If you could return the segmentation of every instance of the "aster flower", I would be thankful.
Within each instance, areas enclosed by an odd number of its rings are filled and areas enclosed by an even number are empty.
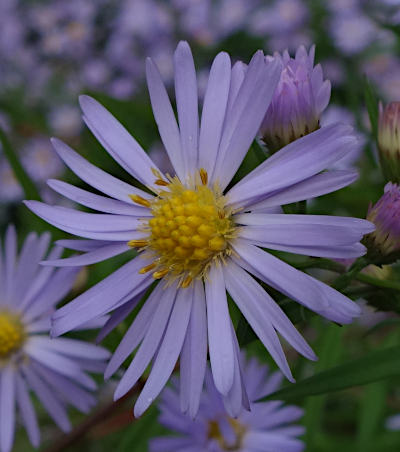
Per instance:
[[[367,215],[367,219],[375,224],[376,230],[365,237],[365,242],[368,249],[368,256],[371,262],[378,264],[389,264],[395,262],[400,256],[400,189],[398,185],[389,182],[385,187],[383,196],[378,201],[375,205],[370,205]]]
[[[169,436],[152,439],[149,447],[151,452],[181,452],[185,451],[202,452],[221,452],[229,450],[239,452],[274,452],[278,451],[291,452],[300,452],[304,450],[305,445],[298,437],[304,433],[304,427],[294,424],[303,414],[302,410],[295,406],[288,406],[279,401],[256,402],[260,399],[279,389],[283,375],[279,372],[270,373],[267,366],[259,364],[255,358],[246,361],[242,359],[243,378],[248,394],[250,411],[242,410],[238,416],[232,417],[229,406],[217,390],[212,380],[211,372],[207,368],[205,389],[203,392],[198,415],[194,421],[179,412],[179,403],[178,385],[176,381],[168,388],[163,391],[159,405],[161,413],[158,421],[170,430],[178,432],[180,436]]]
[[[48,337],[51,316],[55,306],[70,290],[75,281],[78,269],[65,268],[56,270],[50,267],[40,267],[39,262],[46,254],[50,238],[49,233],[38,236],[33,233],[29,234],[18,257],[16,247],[16,235],[14,227],[9,227],[5,238],[3,250],[0,248],[0,452],[9,452],[12,447],[17,413],[19,414],[32,444],[37,448],[40,442],[40,434],[36,415],[29,393],[32,389],[38,399],[59,427],[65,431],[70,430],[70,423],[67,416],[66,405],[69,404],[86,413],[95,403],[95,399],[91,393],[96,387],[96,383],[85,371],[101,372],[105,367],[105,361],[110,354],[104,349],[78,340],[62,338],[52,339]],[[49,254],[49,258],[54,259],[60,256],[62,249],[56,246]]]
[[[47,265],[70,266],[91,264],[128,251],[133,258],[122,267],[55,313],[52,334],[60,335],[89,320],[114,310],[113,315],[100,334],[100,339],[121,322],[138,303],[142,295],[155,281],[159,282],[149,296],[111,359],[105,374],[109,378],[137,347],[137,352],[114,394],[118,399],[133,386],[153,359],[153,367],[135,406],[136,416],[144,412],[168,381],[179,356],[183,383],[182,408],[194,416],[197,410],[205,371],[208,346],[213,376],[218,392],[231,398],[236,410],[240,410],[243,390],[238,360],[238,348],[228,309],[227,290],[286,376],[293,379],[277,335],[277,331],[304,356],[315,360],[314,353],[278,306],[251,274],[312,310],[335,322],[348,323],[360,313],[358,306],[340,293],[285,263],[260,247],[309,255],[341,258],[358,256],[364,253],[364,247],[358,243],[364,233],[371,231],[371,224],[364,220],[342,217],[266,214],[273,207],[328,193],[351,183],[357,177],[353,171],[322,171],[349,152],[356,142],[349,127],[342,125],[329,126],[294,142],[266,161],[231,188],[227,189],[257,133],[280,76],[280,60],[267,61],[261,50],[255,54],[247,68],[240,62],[231,67],[229,56],[223,52],[217,55],[211,69],[199,127],[196,75],[192,54],[187,43],[181,41],[175,53],[175,82],[179,127],[158,70],[151,58],[147,60],[147,79],[153,111],[163,143],[176,173],[174,177],[163,175],[137,142],[115,118],[94,99],[83,95],[80,100],[86,124],[114,159],[150,191],[145,191],[121,181],[92,165],[59,140],[52,141],[60,157],[81,179],[107,196],[96,194],[60,181],[49,181],[50,186],[62,195],[102,213],[88,213],[33,201],[27,202],[28,207],[48,222],[86,240],[63,240],[60,245],[84,252],[81,256],[60,260],[51,258]],[[131,248],[138,250],[139,256],[135,257]]]
[[[400,168],[399,164],[400,152],[400,102],[391,102],[384,108],[382,104],[379,105],[378,147],[380,160],[383,172],[386,178],[392,182],[400,183]]]
[[[323,79],[322,67],[318,64],[314,67],[315,46],[312,46],[308,54],[304,46],[300,46],[296,52],[295,58],[291,58],[286,50],[282,55],[275,53],[273,57],[267,56],[268,60],[276,59],[282,63],[283,67],[280,80],[261,126],[260,134],[271,152],[275,152],[293,141],[318,129],[320,116],[329,103],[330,95],[330,82]]]

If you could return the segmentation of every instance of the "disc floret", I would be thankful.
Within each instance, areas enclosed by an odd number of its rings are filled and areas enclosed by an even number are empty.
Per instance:
[[[7,311],[0,311],[0,361],[10,357],[13,353],[19,350],[23,344],[25,340],[25,333],[23,324],[20,319],[18,315],[11,313]]]
[[[149,205],[153,217],[145,223],[143,230],[147,235],[147,239],[130,241],[131,246],[147,248],[147,255],[155,258],[153,263],[143,268],[142,272],[154,270],[153,277],[157,279],[167,276],[173,279],[179,279],[181,287],[188,287],[193,279],[205,276],[211,263],[216,260],[224,261],[224,256],[232,253],[228,242],[234,235],[235,230],[231,210],[226,207],[226,201],[217,185],[211,187],[207,185],[208,180],[207,173],[202,168],[186,186],[177,177],[169,178],[168,188],[160,190],[156,198]]]

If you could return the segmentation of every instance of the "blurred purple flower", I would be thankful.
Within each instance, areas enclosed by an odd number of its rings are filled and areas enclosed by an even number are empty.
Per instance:
[[[75,106],[67,105],[62,105],[54,108],[49,114],[48,121],[53,134],[59,136],[67,138],[71,138],[76,137],[79,133],[82,127],[81,117],[79,109]]]
[[[5,157],[0,154],[0,198],[3,202],[7,203],[19,201],[23,198],[23,193],[22,189],[17,180],[11,167]]]
[[[62,175],[64,171],[64,166],[58,156],[55,154],[50,141],[48,137],[36,136],[28,141],[21,149],[21,161],[26,170],[33,180],[40,183],[45,183],[47,179],[56,177]]]
[[[397,431],[400,430],[400,414],[396,414],[387,418],[385,424],[386,429],[393,431]]]
[[[50,339],[48,335],[51,316],[57,303],[70,291],[75,281],[79,268],[67,268],[55,270],[49,267],[41,267],[39,263],[47,253],[50,235],[46,233],[38,237],[35,233],[28,234],[18,258],[17,253],[17,239],[14,227],[9,227],[5,238],[3,251],[0,247],[0,261],[2,265],[0,272],[0,452],[8,452],[12,449],[16,420],[17,410],[31,442],[37,448],[40,442],[40,433],[35,410],[28,392],[33,391],[46,410],[63,431],[69,430],[71,426],[67,416],[66,405],[70,404],[82,412],[87,412],[95,403],[95,398],[89,393],[96,388],[96,383],[85,371],[102,372],[105,367],[105,361],[109,356],[109,352],[104,349],[79,340],[69,339]],[[56,246],[49,254],[50,260],[60,256],[62,249]],[[95,322],[95,327],[104,322]]]
[[[390,182],[386,184],[383,195],[376,204],[370,206],[368,210],[367,219],[375,224],[375,231],[367,235],[364,240],[368,248],[368,255],[371,262],[378,264],[390,264],[397,260],[400,256],[400,189],[398,185]]]
[[[191,50],[186,42],[180,42],[174,56],[175,86],[179,126],[157,67],[151,59],[147,60],[147,79],[153,111],[163,143],[176,173],[174,178],[165,177],[138,143],[112,115],[93,98],[82,96],[80,100],[85,122],[113,158],[136,179],[150,190],[152,194],[121,181],[92,165],[59,140],[53,139],[54,147],[61,158],[81,179],[107,196],[101,196],[60,181],[48,181],[54,190],[68,198],[102,213],[89,213],[27,200],[28,207],[45,220],[61,229],[87,239],[62,241],[63,246],[85,252],[81,256],[64,259],[49,259],[47,265],[68,266],[93,264],[137,247],[139,254],[118,270],[62,308],[54,316],[53,335],[60,335],[89,320],[114,310],[113,316],[100,334],[101,339],[129,314],[155,280],[161,280],[151,293],[117,349],[106,371],[109,378],[138,346],[138,351],[119,384],[115,397],[120,398],[135,384],[154,357],[153,367],[135,406],[135,415],[142,414],[167,383],[180,354],[183,386],[190,388],[189,411],[196,414],[205,371],[208,344],[213,376],[218,391],[230,398],[236,411],[240,410],[243,391],[238,359],[238,347],[227,305],[226,289],[286,376],[293,379],[276,331],[307,358],[316,359],[314,353],[283,312],[251,274],[312,310],[335,322],[348,323],[361,312],[358,306],[339,292],[288,265],[259,247],[323,257],[357,257],[366,251],[359,241],[364,234],[372,230],[372,225],[364,220],[341,217],[269,214],[270,208],[335,191],[356,179],[354,171],[323,171],[350,151],[356,141],[350,128],[343,125],[328,126],[292,143],[270,158],[231,188],[227,189],[256,135],[279,80],[281,71],[280,59],[267,60],[261,51],[256,52],[248,66],[238,62],[232,68],[229,55],[223,52],[217,55],[212,65],[201,115],[199,119],[196,74]]]
[[[361,52],[375,40],[376,40],[379,31],[372,20],[362,13],[362,11],[357,8],[352,9],[346,6],[346,8],[330,18],[329,27],[330,32],[335,45],[343,54],[352,55]]]
[[[282,55],[275,53],[273,57],[267,57],[267,61],[279,60],[282,64],[283,68],[280,80],[261,126],[260,131],[261,136],[271,152],[275,152],[284,146],[318,129],[320,116],[329,103],[330,95],[330,82],[323,79],[322,69],[319,64],[314,66],[315,45],[311,48],[308,54],[304,47],[300,46],[296,52],[295,58],[291,58],[287,50]]]
[[[327,108],[323,114],[320,121],[322,127],[337,123],[343,123],[355,126],[355,119],[353,113],[345,107],[331,104]],[[357,131],[355,133],[357,137],[357,143],[349,153],[337,162],[335,164],[332,168],[341,169],[348,169],[354,166],[361,157],[366,140],[365,136],[361,133]]]
[[[387,180],[396,183],[400,183],[400,102],[392,102],[384,107],[380,103],[379,108],[378,139],[377,141],[380,160],[383,173]]]
[[[245,404],[249,410],[243,410],[235,417],[230,411],[229,402],[225,400],[217,390],[212,380],[211,371],[207,369],[205,378],[206,384],[202,396],[198,416],[193,420],[180,412],[181,403],[178,391],[179,387],[178,382],[174,381],[171,388],[164,389],[159,405],[160,411],[159,423],[170,430],[177,432],[180,436],[168,436],[151,439],[149,447],[151,452],[181,452],[185,451],[202,452],[223,452],[229,450],[239,452],[277,451],[288,452],[302,452],[306,446],[298,437],[304,433],[304,427],[294,423],[303,416],[303,411],[296,406],[286,405],[280,401],[256,402],[274,392],[280,387],[283,376],[280,372],[269,373],[268,366],[259,364],[255,357],[246,361],[242,354],[241,361],[243,372],[243,380],[248,393],[248,399]]]

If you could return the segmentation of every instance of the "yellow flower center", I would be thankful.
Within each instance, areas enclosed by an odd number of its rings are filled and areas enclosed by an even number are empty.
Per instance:
[[[221,449],[228,451],[239,451],[242,447],[243,439],[246,432],[246,427],[240,423],[237,419],[228,418],[228,422],[229,422],[234,431],[236,436],[234,444],[228,444],[222,433],[218,421],[213,420],[208,423],[208,439],[214,439],[218,442]]]
[[[18,316],[7,311],[0,311],[0,360],[7,358],[14,352],[18,350],[22,345],[25,339],[25,333],[24,328],[19,316]]]
[[[224,196],[216,185],[212,188],[207,185],[207,174],[204,170],[200,170],[193,180],[185,187],[177,177],[170,178],[168,182],[158,178],[156,184],[167,188],[159,191],[158,196],[151,201],[146,200],[136,195],[132,195],[132,199],[137,203],[150,208],[153,217],[147,221],[143,228],[148,236],[142,240],[132,240],[129,244],[134,247],[146,248],[154,259],[153,263],[141,270],[142,273],[154,270],[153,276],[156,280],[167,275],[173,279],[179,279],[180,287],[188,287],[194,278],[204,277],[211,263],[219,259],[223,261],[225,256],[231,253],[229,241],[234,235],[234,224],[231,217],[232,211],[226,208]]]

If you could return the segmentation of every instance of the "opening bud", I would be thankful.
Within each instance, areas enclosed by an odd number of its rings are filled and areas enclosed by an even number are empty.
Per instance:
[[[260,135],[271,152],[275,152],[295,140],[316,130],[320,127],[319,121],[321,114],[327,106],[330,98],[331,86],[328,80],[323,81],[323,73],[320,65],[314,65],[315,46],[312,46],[308,54],[304,46],[300,46],[296,52],[295,58],[291,58],[286,50],[282,55],[275,53],[273,57],[267,56],[267,60],[278,59],[282,62],[283,68],[282,74],[274,95],[260,128]]]
[[[396,183],[400,183],[400,102],[391,102],[385,107],[380,103],[379,110],[378,143],[379,156],[383,173],[386,179]]]
[[[400,258],[400,188],[397,184],[388,183],[385,187],[383,196],[378,201],[375,205],[371,205],[368,210],[367,219],[375,224],[376,230],[364,237],[364,242],[368,249],[367,259],[372,263],[379,265],[392,263]]]

